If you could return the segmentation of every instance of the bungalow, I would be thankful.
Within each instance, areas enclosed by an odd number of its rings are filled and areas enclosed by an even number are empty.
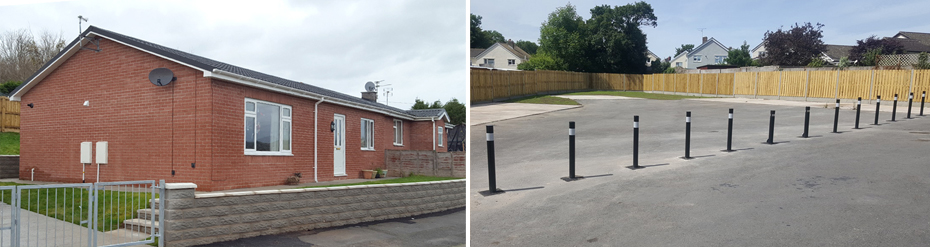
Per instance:
[[[524,51],[511,40],[509,40],[505,43],[495,43],[488,48],[483,50],[477,49],[471,49],[471,66],[475,66],[489,68],[507,70],[517,70],[518,65],[526,61],[532,56]]]
[[[683,52],[671,60],[671,65],[674,67],[679,67],[687,69],[693,69],[705,65],[711,65],[724,64],[724,61],[728,55],[729,48],[728,48],[715,39],[711,38],[703,37],[702,44],[694,48],[689,52]]]
[[[10,95],[11,100],[21,103],[21,144],[20,177],[29,177],[32,171],[37,181],[81,182],[85,169],[87,182],[164,179],[168,182],[190,182],[198,184],[198,190],[208,191],[282,184],[296,173],[301,173],[304,181],[316,182],[360,178],[363,170],[385,167],[385,150],[432,150],[445,153],[444,136],[449,118],[444,110],[404,110],[377,103],[375,93],[363,93],[364,97],[355,97],[319,87],[270,75],[184,52],[100,28],[91,26]],[[88,163],[81,156],[81,142],[92,142],[97,157]],[[150,81],[150,73],[159,67],[171,71],[164,81]]]

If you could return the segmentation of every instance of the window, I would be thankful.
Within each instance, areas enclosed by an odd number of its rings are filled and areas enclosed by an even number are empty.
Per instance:
[[[437,127],[437,134],[438,136],[437,141],[439,147],[443,146],[443,127]]]
[[[488,58],[484,59],[484,64],[487,66],[492,66],[493,68],[495,61],[494,63],[494,59],[486,59]]]
[[[516,65],[516,60],[514,59],[508,59],[508,65]]]
[[[723,64],[726,62],[724,62],[727,57],[728,56],[715,56],[715,64]]]
[[[701,62],[702,60],[702,56],[700,55],[695,55],[692,57],[692,61],[695,62]]]
[[[394,127],[393,125],[394,131],[394,145],[401,146],[403,145],[403,124],[402,120],[394,120]]]
[[[291,125],[292,114],[290,106],[257,100],[251,99],[245,99],[245,121],[244,125],[245,133],[245,152],[248,154],[291,154]]]
[[[374,150],[373,135],[374,130],[373,129],[373,124],[374,124],[373,120],[361,118],[361,150]]]
[[[676,67],[682,67],[682,62],[676,62]]]

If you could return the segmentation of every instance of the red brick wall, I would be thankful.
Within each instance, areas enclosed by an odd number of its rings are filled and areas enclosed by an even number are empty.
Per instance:
[[[79,145],[82,141],[109,141],[109,164],[100,166],[101,181],[114,181],[164,179],[168,182],[192,182],[198,184],[198,189],[207,191],[283,184],[286,178],[297,171],[303,174],[302,182],[313,182],[313,130],[314,100],[272,92],[223,81],[204,78],[202,72],[102,38],[99,52],[84,50],[78,52],[22,97],[20,178],[29,178],[31,168],[36,168],[36,181],[80,182]],[[326,181],[361,177],[360,170],[384,167],[384,150],[432,150],[432,121],[404,121],[404,146],[393,146],[393,117],[325,102],[319,105],[319,181]],[[265,156],[245,155],[243,148],[244,98],[250,98],[292,106],[292,156]],[[334,113],[346,115],[346,170],[349,176],[337,177],[333,175],[333,135],[328,129]],[[360,148],[360,120],[364,117],[375,121],[375,151],[365,151]],[[147,78],[149,70],[160,67],[170,68],[178,79],[169,85],[160,87],[152,85]],[[95,182],[96,165],[87,166],[87,182]],[[85,100],[90,100],[90,107],[81,106]],[[445,147],[438,147],[436,151],[445,152]],[[441,119],[435,126],[443,126]],[[27,107],[32,102],[36,108]]]

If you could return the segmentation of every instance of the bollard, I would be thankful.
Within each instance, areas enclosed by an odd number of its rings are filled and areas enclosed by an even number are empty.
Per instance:
[[[854,129],[860,129],[859,126],[860,115],[861,109],[861,97],[858,97],[857,99],[856,112],[856,116],[855,125]]]
[[[775,110],[771,110],[770,115],[770,124],[768,136],[768,139],[765,144],[775,144],[773,139],[774,135],[775,114]]]
[[[919,116],[923,116],[924,107],[924,103],[926,91],[922,91],[921,99],[921,103],[920,112]]]
[[[806,107],[805,108],[805,115],[803,132],[801,138],[808,138],[809,136],[809,125],[810,111],[810,107],[808,106]],[[770,139],[772,138],[770,137],[769,137]]]
[[[691,112],[689,111],[687,112],[686,113],[686,118],[685,143],[685,156],[681,158],[686,159],[691,159],[690,154],[690,146],[691,126]]]
[[[874,125],[879,125],[878,122],[879,118],[880,100],[880,95],[878,95],[876,100],[876,105],[875,118],[873,126]]]
[[[489,184],[489,193],[499,192],[496,187],[495,162],[494,143],[493,125],[486,125],[486,138],[487,142],[488,162]]]
[[[576,122],[572,121],[569,124],[569,178],[574,179],[575,177],[575,123]]]
[[[894,97],[893,102],[892,117],[890,121],[893,122],[895,122],[896,112],[896,107],[898,99],[898,94],[895,94]]]
[[[908,98],[908,102],[907,119],[911,119],[912,104],[913,100],[913,92],[910,92]]]
[[[635,114],[634,118],[633,129],[633,169],[637,169],[641,167],[638,164],[638,154],[639,132],[639,116]]]
[[[835,116],[834,120],[833,131],[832,133],[839,133],[837,130],[838,124],[838,120],[840,108],[840,100],[838,99],[836,99],[835,112]]]
[[[732,139],[733,119],[733,108],[729,108],[728,120],[727,141],[727,149],[721,151],[728,152],[733,152],[736,150],[732,150]]]

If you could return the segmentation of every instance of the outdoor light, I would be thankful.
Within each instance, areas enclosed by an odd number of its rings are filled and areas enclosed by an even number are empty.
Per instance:
[[[30,103],[26,105],[29,106],[31,108],[35,107],[34,106],[33,103]]]
[[[331,126],[330,124],[331,130],[331,132],[334,132],[335,128],[335,122],[333,121],[331,121]]]

